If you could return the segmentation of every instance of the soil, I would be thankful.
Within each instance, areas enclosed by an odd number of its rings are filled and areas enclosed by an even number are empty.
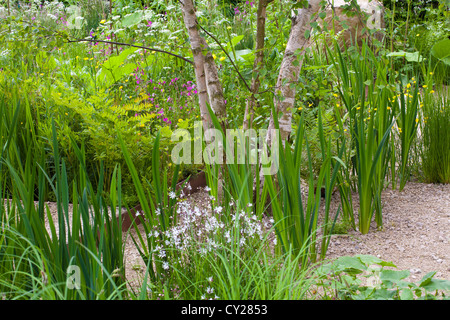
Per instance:
[[[402,191],[387,189],[382,193],[383,213],[383,229],[378,229],[374,221],[369,233],[364,235],[351,229],[345,234],[337,234],[332,236],[327,255],[328,260],[347,255],[366,254],[376,256],[383,260],[393,262],[399,270],[410,270],[410,276],[406,280],[417,282],[428,272],[436,271],[435,278],[442,279],[450,279],[450,185],[409,182]],[[136,231],[132,228],[124,237],[126,268],[126,275],[132,288],[140,284],[145,268],[143,261],[130,236],[136,237]],[[203,206],[208,200],[208,193],[202,190],[189,196],[192,205]],[[331,206],[336,210],[339,205],[339,197],[336,192]],[[358,209],[357,194],[353,194],[353,200],[355,213]],[[55,219],[56,217],[56,205],[50,202],[49,206]],[[143,226],[139,224],[138,228],[141,234],[146,235]]]

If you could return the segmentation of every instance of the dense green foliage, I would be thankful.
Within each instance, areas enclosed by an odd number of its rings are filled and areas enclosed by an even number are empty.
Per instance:
[[[418,285],[401,281],[408,275],[388,270],[380,271],[380,287],[360,285],[356,277],[371,266],[396,267],[373,257],[345,258],[317,269],[316,263],[325,259],[328,245],[338,223],[368,234],[374,219],[377,228],[383,228],[381,193],[388,185],[401,190],[412,177],[430,183],[450,183],[450,93],[448,87],[450,80],[450,10],[445,1],[418,0],[404,1],[383,0],[386,9],[384,41],[344,47],[337,36],[329,42],[331,31],[313,33],[312,44],[305,52],[299,81],[287,84],[296,90],[291,137],[281,142],[278,174],[262,176],[247,143],[245,163],[221,165],[172,163],[171,153],[176,142],[171,139],[174,131],[181,128],[192,135],[201,119],[189,40],[178,1],[114,0],[111,9],[108,2],[98,0],[30,2],[0,0],[0,193],[6,201],[0,207],[0,295],[7,299],[270,299],[338,298],[343,299],[424,299],[445,298],[449,290],[448,283],[427,275]],[[254,68],[257,1],[205,0],[196,2],[198,21],[214,38],[201,31],[211,49],[226,99],[228,127],[242,128],[245,106],[252,95],[246,87],[255,75]],[[260,85],[252,128],[267,129],[278,93],[275,86],[291,26],[291,0],[270,3],[267,13],[264,62],[259,71]],[[142,205],[143,227],[133,239],[145,264],[138,288],[127,286],[121,220],[116,218],[120,209],[138,204]],[[205,170],[212,204],[206,208],[189,208],[176,185],[198,170]],[[67,271],[70,266],[80,266],[82,287],[77,290],[68,289]],[[330,212],[331,193],[337,190],[342,203],[338,212]],[[51,217],[46,201],[57,203],[57,217]],[[359,197],[359,210],[354,212],[352,198]],[[324,295],[315,295],[315,286],[324,286]],[[216,129],[222,130],[218,120],[210,110]],[[321,27],[315,22],[310,26],[317,31]]]

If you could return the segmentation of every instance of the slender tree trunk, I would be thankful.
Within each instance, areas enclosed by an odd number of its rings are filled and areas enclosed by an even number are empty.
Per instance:
[[[276,86],[276,92],[274,100],[275,109],[282,116],[279,120],[279,134],[283,143],[290,136],[292,125],[292,111],[294,107],[296,90],[295,86],[291,86],[291,83],[297,83],[302,66],[305,47],[309,40],[305,38],[305,32],[310,29],[310,22],[312,14],[317,12],[320,8],[320,4],[321,0],[310,0],[308,8],[302,9],[298,9],[298,14],[292,18],[292,25],[290,35],[287,43]],[[273,113],[270,119],[267,140],[269,146],[272,142],[271,129],[274,129]]]
[[[208,95],[210,101],[211,107],[221,124],[224,134],[227,127],[226,111],[225,98],[224,100],[223,89],[218,75],[218,71],[213,57],[210,51],[207,50],[204,60],[204,65],[206,84]],[[208,46],[205,39],[201,38],[203,46],[208,50]]]
[[[227,125],[226,112],[226,108],[222,85],[219,78],[216,64],[205,39],[200,35],[198,21],[195,12],[195,8],[192,0],[178,0],[181,4],[184,22],[187,29],[194,58],[195,70],[199,94],[200,106],[203,122],[203,126],[206,130],[213,127],[211,119],[207,107],[207,103],[209,102],[212,110],[220,122],[224,135],[226,132]],[[226,155],[220,141],[217,152],[222,152],[222,169],[226,172]],[[205,136],[207,140],[212,137]]]
[[[254,95],[258,92],[260,84],[259,77],[260,71],[263,66],[264,57],[265,35],[266,12],[268,4],[274,0],[261,0],[258,2],[257,17],[256,44],[256,48],[255,59],[253,67],[254,76],[252,80],[251,89],[252,94],[246,105],[244,116],[243,125],[243,129],[245,130],[252,126],[254,115],[254,108],[256,104],[256,100]]]
[[[205,68],[205,58],[202,52],[204,48],[203,49],[202,39],[198,31],[197,20],[194,6],[191,0],[183,0],[185,1],[180,1],[182,5],[182,12],[185,25],[187,29],[193,55],[197,89],[198,93],[200,110],[204,131],[213,127],[211,118],[208,111],[207,105],[209,102],[206,83]]]

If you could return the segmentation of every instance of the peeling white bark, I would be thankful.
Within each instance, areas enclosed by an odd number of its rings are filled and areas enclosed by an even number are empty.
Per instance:
[[[207,103],[209,103],[214,113],[217,117],[221,125],[223,132],[226,132],[227,123],[226,114],[226,108],[222,85],[219,78],[216,64],[205,39],[200,35],[199,31],[198,20],[195,13],[195,8],[192,0],[180,0],[184,22],[187,29],[194,58],[195,70],[199,95],[200,108],[202,116],[203,124],[205,131],[205,138],[210,140],[211,136],[208,133],[213,126],[212,121],[207,108]],[[223,144],[219,141],[218,146],[219,150],[223,150]],[[226,155],[222,152],[223,156],[222,163],[226,164]]]
[[[292,25],[290,35],[287,43],[276,86],[277,95],[274,99],[275,110],[282,116],[279,120],[280,136],[283,144],[289,136],[291,132],[292,112],[295,101],[295,88],[289,85],[298,81],[303,61],[302,57],[304,53],[305,48],[309,41],[305,37],[305,32],[310,29],[310,22],[312,15],[320,10],[320,4],[321,0],[309,0],[309,8],[299,9],[297,15],[292,18]],[[273,115],[270,116],[269,129],[274,129],[274,122]],[[271,130],[268,130],[267,143],[270,145],[272,141]]]
[[[203,48],[202,41],[203,40],[199,33],[197,23],[197,18],[195,14],[195,9],[191,0],[180,1],[182,8],[182,12],[185,25],[187,29],[193,55],[194,64],[196,79],[196,83],[198,94],[200,111],[204,130],[205,131],[213,127],[212,121],[206,105],[209,103],[204,66],[204,56],[202,52]]]

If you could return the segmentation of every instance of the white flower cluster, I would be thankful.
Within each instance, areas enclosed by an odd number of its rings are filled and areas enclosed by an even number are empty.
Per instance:
[[[169,269],[169,264],[173,265],[177,262],[188,263],[192,254],[197,253],[203,256],[209,253],[214,253],[225,246],[237,244],[238,248],[243,249],[247,246],[252,246],[264,239],[265,231],[268,226],[267,223],[263,224],[255,215],[250,215],[243,211],[232,213],[219,206],[211,208],[209,204],[201,208],[197,206],[192,207],[190,201],[182,201],[177,204],[176,214],[178,223],[174,226],[164,232],[155,228],[146,236],[154,238],[156,245],[153,251],[154,255],[160,259],[165,261],[171,259],[167,252],[177,252],[175,261],[164,264],[164,269]],[[226,215],[232,215],[228,218]]]

